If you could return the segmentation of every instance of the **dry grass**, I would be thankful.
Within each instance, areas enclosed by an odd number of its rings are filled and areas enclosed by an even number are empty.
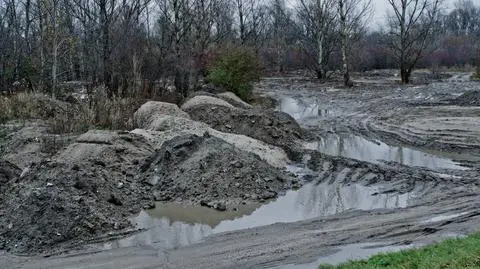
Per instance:
[[[91,97],[89,101],[74,103],[69,103],[53,99],[46,95],[33,93],[21,93],[14,95],[1,97],[0,104],[0,111],[2,111],[0,118],[1,123],[11,120],[25,120],[40,119],[45,121],[49,124],[51,132],[55,134],[72,133],[80,133],[92,128],[123,130],[128,130],[133,127],[132,122],[133,113],[138,109],[143,102],[143,100],[131,98],[108,98],[103,90],[97,90],[95,94]]]

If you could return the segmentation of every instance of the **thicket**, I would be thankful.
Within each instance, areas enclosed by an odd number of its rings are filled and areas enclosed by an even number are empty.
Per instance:
[[[242,48],[227,48],[213,58],[213,62],[207,69],[207,82],[211,83],[216,86],[232,92],[239,96],[241,98],[246,101],[250,100],[253,88],[253,82],[260,78],[260,71],[258,59],[253,50]]]

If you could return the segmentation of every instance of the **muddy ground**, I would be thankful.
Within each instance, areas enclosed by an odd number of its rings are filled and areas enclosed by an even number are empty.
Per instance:
[[[5,149],[0,176],[1,188],[6,194],[1,201],[0,246],[9,252],[0,254],[0,268],[57,268],[78,267],[101,268],[263,268],[288,264],[315,262],[319,257],[335,253],[350,244],[369,243],[392,246],[417,246],[451,236],[464,235],[477,230],[480,226],[479,137],[480,114],[475,102],[480,84],[463,80],[469,74],[453,74],[406,87],[398,84],[387,74],[357,74],[357,85],[351,89],[338,88],[335,83],[319,83],[312,79],[293,75],[280,78],[264,78],[256,87],[257,100],[277,100],[266,107],[245,105],[230,95],[201,94],[193,97],[181,108],[152,103],[140,110],[135,119],[138,129],[128,132],[92,131],[64,142],[53,153],[42,152],[41,139],[10,140],[18,147]],[[295,210],[306,208],[315,213],[301,218],[290,218],[273,225],[252,225],[250,229],[230,229],[217,233],[208,233],[201,240],[179,245],[163,244],[169,234],[152,237],[106,250],[103,243],[135,234],[128,217],[155,205],[153,201],[168,201],[178,204],[199,205],[229,212],[237,210],[244,204],[263,203],[305,184],[309,188],[298,191],[306,199],[297,198]],[[47,248],[63,255],[44,258],[40,256],[19,257],[12,253],[46,253]],[[31,164],[19,157],[25,152],[33,156]],[[302,168],[302,173],[290,168],[286,171],[287,163]],[[365,188],[375,191],[365,194],[359,192]],[[292,214],[285,206],[284,215]],[[13,128],[17,134],[23,128]],[[273,103],[276,111],[268,109]]]
[[[174,105],[156,102],[151,102],[140,108],[133,121],[142,128],[129,131],[92,130],[77,136],[50,135],[40,122],[26,122],[13,127],[5,126],[6,137],[3,141],[3,160],[0,168],[2,197],[0,201],[0,248],[12,253],[30,254],[46,253],[84,246],[86,243],[104,240],[130,233],[136,229],[128,218],[143,210],[156,207],[154,201],[171,201],[187,204],[195,204],[213,208],[220,211],[235,210],[240,205],[268,201],[301,184],[301,180],[284,169],[285,153],[281,150],[257,140],[239,135],[221,133],[200,122],[191,121],[187,114]]]

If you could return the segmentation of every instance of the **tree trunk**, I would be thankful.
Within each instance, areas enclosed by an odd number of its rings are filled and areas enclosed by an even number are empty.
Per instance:
[[[410,80],[411,70],[410,70],[407,68],[401,68],[401,80],[403,84],[409,84],[410,82]]]
[[[29,57],[31,53],[31,48],[30,37],[29,37],[31,21],[30,17],[31,7],[31,0],[26,0],[25,7],[25,34],[24,32],[26,43],[27,50]]]
[[[245,20],[243,10],[243,0],[237,0],[237,5],[239,18],[240,36],[241,43],[243,46],[246,42],[246,33]]]
[[[325,75],[323,71],[324,69],[323,49],[323,36],[320,32],[319,34],[319,36],[317,39],[317,47],[318,51],[317,60],[317,78],[320,79],[324,79],[325,77]]]
[[[347,47],[348,37],[346,27],[346,15],[344,9],[344,0],[339,0],[340,25],[341,44],[342,62],[344,81],[344,85],[348,87],[352,87],[354,85],[353,84],[350,78],[348,62],[347,51]]]
[[[52,98],[55,98],[57,94],[56,89],[57,91],[57,73],[58,51],[58,47],[57,26],[57,1],[55,0],[53,2],[53,13],[52,17],[53,21],[53,31],[52,36],[53,34],[52,49],[52,59],[53,57],[51,74],[52,80]]]
[[[39,42],[40,62],[40,76],[41,74],[40,83],[40,89],[43,90],[45,85],[44,80],[46,77],[45,67],[46,65],[44,49],[45,43],[45,20],[42,5],[43,5],[42,1],[38,1],[37,4],[37,11],[39,15],[39,34],[40,38]]]
[[[321,68],[317,68],[316,72],[317,78],[317,79],[322,80],[326,77],[325,76],[323,70]]]
[[[113,96],[114,90],[111,86],[111,78],[110,61],[110,57],[109,53],[110,49],[109,27],[109,21],[107,10],[107,0],[99,0],[100,16],[100,20],[102,35],[102,50],[103,72],[103,82],[109,94],[109,96]]]

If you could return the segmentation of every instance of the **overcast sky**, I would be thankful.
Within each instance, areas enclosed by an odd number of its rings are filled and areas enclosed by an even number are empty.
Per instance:
[[[390,8],[388,3],[387,0],[372,0],[372,3],[375,8],[375,13],[371,23],[370,22],[370,27],[373,29],[377,29],[379,28],[379,24],[383,24],[384,26],[385,18],[385,17]],[[453,8],[455,3],[459,1],[457,0],[444,0],[444,7],[448,10]],[[472,0],[473,3],[478,5],[480,2],[480,0]]]
[[[372,4],[374,8],[375,13],[374,14],[370,24],[369,24],[371,29],[379,29],[381,24],[383,27],[385,24],[385,18],[387,14],[387,10],[390,10],[389,4],[388,4],[387,0],[372,0]],[[445,2],[445,8],[450,9],[453,7],[454,3],[455,3],[459,0],[444,0]],[[289,5],[294,6],[297,1],[298,0],[286,0],[287,5]],[[480,0],[472,0],[472,2],[478,5],[480,4]]]

